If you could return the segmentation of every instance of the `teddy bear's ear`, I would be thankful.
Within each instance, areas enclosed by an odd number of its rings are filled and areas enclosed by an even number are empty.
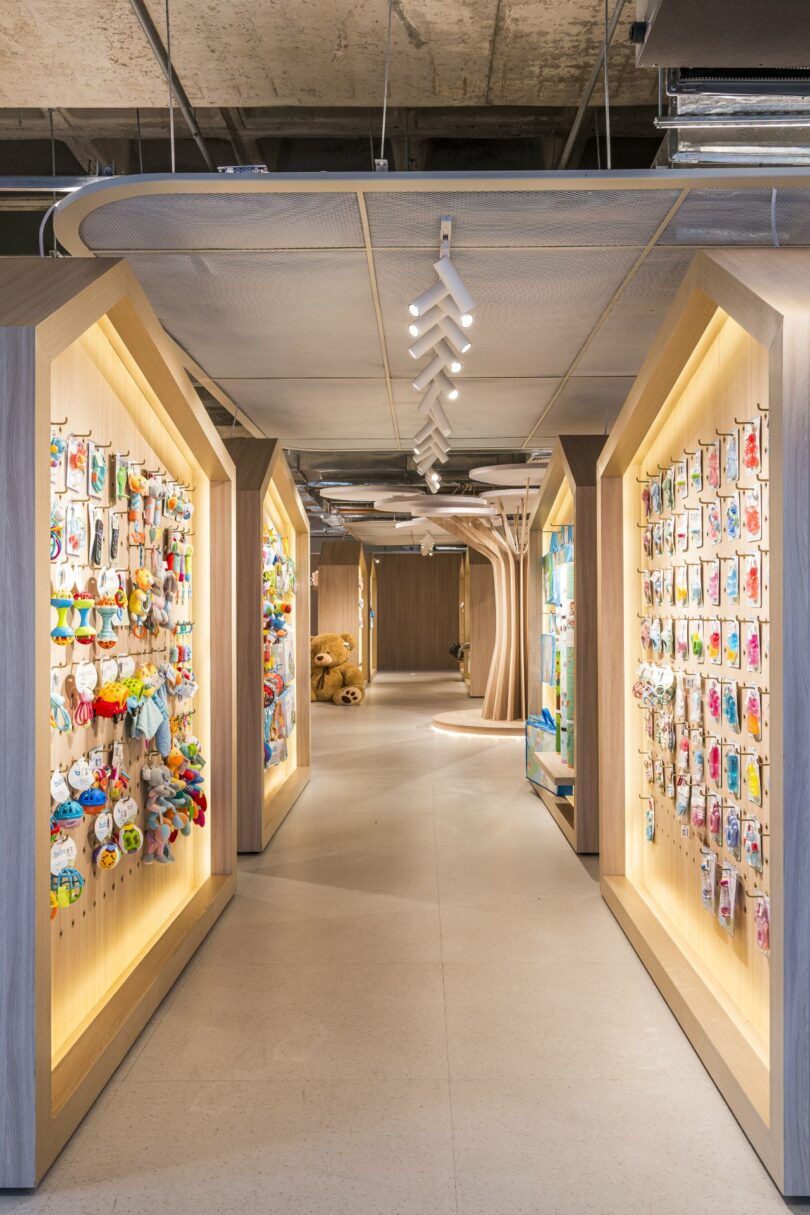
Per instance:
[[[347,649],[352,650],[355,648],[356,643],[354,637],[350,634],[344,632],[341,636]]]

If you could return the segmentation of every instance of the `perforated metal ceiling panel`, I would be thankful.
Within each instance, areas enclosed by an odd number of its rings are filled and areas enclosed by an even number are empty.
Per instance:
[[[677,198],[678,191],[562,191],[534,192],[455,192],[370,194],[366,200],[373,246],[378,247],[419,247],[438,252],[439,217],[445,213],[453,217],[452,249],[488,246],[524,248],[554,246],[617,245],[644,245],[652,236]]]
[[[150,196],[118,200],[90,213],[81,224],[80,234],[89,246],[97,251],[162,250],[240,250],[363,247],[364,243],[356,194],[263,193],[250,194],[210,192]]]
[[[754,188],[749,190],[731,189],[693,190],[688,196],[661,237],[660,244],[725,245],[772,245],[771,214],[772,190]],[[777,190],[776,203],[777,237],[781,245],[803,246],[810,245],[810,198],[806,189],[782,186]]]
[[[695,254],[694,250],[654,248],[650,253],[609,314],[578,365],[576,374],[613,376],[637,374],[653,339]]]
[[[365,253],[344,250],[334,255],[327,252],[233,253],[225,255],[137,254],[129,258],[163,324],[214,378],[245,376],[307,377],[382,376],[383,366]]]
[[[598,434],[607,432],[618,414],[633,384],[633,377],[603,378],[572,377],[534,435],[532,443],[551,438],[562,433]]]
[[[463,356],[464,369],[461,377],[562,375],[638,255],[635,250],[614,248],[579,250],[548,249],[458,250],[453,259],[476,303],[475,324],[469,332],[473,345],[471,351]],[[429,252],[389,252],[376,253],[377,278],[392,374],[412,377],[415,365],[408,353],[407,304],[414,296],[437,281]]]
[[[389,402],[383,380],[334,379],[237,379],[219,378],[221,386],[269,436],[280,437],[286,445],[314,450],[394,448],[396,443]]]
[[[513,448],[520,445],[553,393],[559,381],[555,379],[480,379],[458,382],[462,393],[456,402],[442,402],[454,431],[451,442],[455,446],[465,446],[474,438],[494,448]],[[394,381],[393,392],[401,432],[406,438],[416,433],[424,420],[417,407],[421,397],[407,381]]]
[[[346,529],[357,539],[367,544],[386,546],[406,546],[418,544],[423,536],[428,535],[440,543],[457,543],[456,538],[429,519],[415,520],[412,527],[397,529],[393,523],[385,520],[371,520],[367,522],[349,522]]]

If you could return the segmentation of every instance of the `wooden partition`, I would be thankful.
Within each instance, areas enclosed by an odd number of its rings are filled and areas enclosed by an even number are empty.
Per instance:
[[[30,1187],[37,1184],[233,894],[235,879],[233,465],[129,267],[123,261],[11,259],[0,262],[0,576],[16,619],[0,640],[0,659],[9,691],[0,710],[0,973],[0,1187]],[[174,863],[148,862],[134,829],[126,833],[131,852],[119,846],[125,821],[142,830],[150,844],[143,767],[160,763],[168,748],[153,752],[119,720],[92,714],[102,685],[134,675],[126,693],[144,703],[138,671],[145,663],[172,677],[163,687],[174,742],[196,738],[207,763],[202,771],[208,807],[204,826],[198,803],[189,834],[169,843]],[[134,573],[151,570],[158,607],[140,625]],[[106,808],[85,802],[76,811],[79,783],[59,787],[57,773],[79,782],[81,759],[92,759],[90,795]],[[122,595],[118,605],[107,595],[111,632],[96,607],[114,581]],[[129,476],[149,479],[152,508],[133,491]],[[164,599],[164,569],[174,567],[175,590]],[[50,606],[51,597],[66,601],[58,614]]]
[[[379,558],[371,558],[368,563],[369,605],[368,624],[368,673],[367,677],[369,682],[374,678],[378,669],[378,581],[377,566],[379,562]]]
[[[596,504],[596,462],[605,442],[605,436],[560,436],[556,441],[531,526],[528,571],[528,713],[534,715],[547,708],[552,718],[561,715],[560,742],[549,736],[549,748],[537,749],[531,767],[538,777],[531,784],[576,852],[593,854],[599,850],[598,794],[599,786],[598,747]],[[567,583],[560,596],[558,591],[561,581]]]
[[[751,250],[697,256],[614,428],[599,463],[601,876],[603,894],[776,1182],[790,1196],[810,1195],[810,847],[808,722],[810,718],[810,531],[807,502],[810,444],[810,253]]]
[[[380,608],[379,641],[379,670],[454,670],[457,662],[448,650],[456,640],[458,604],[457,592],[461,555],[457,553],[439,553],[427,558],[414,553],[381,553],[378,568],[378,597]]]
[[[467,688],[469,696],[475,698],[484,696],[493,655],[495,639],[495,588],[492,564],[485,555],[473,549],[467,549],[464,560],[466,572],[465,591],[468,600],[465,616],[465,639],[470,645],[466,656],[468,673]]]
[[[318,633],[349,633],[354,637],[357,645],[349,660],[358,666],[367,680],[369,663],[368,640],[368,568],[362,544],[358,541],[348,539],[337,541],[324,541],[321,547],[318,571]]]
[[[237,504],[237,630],[239,641],[237,660],[237,730],[238,848],[240,852],[262,852],[308,782],[310,774],[309,589],[309,524],[279,440],[236,438],[226,442],[236,468]],[[280,597],[286,636],[273,644],[275,633],[265,622],[263,608],[273,609],[272,597],[263,595],[268,579],[273,576],[272,562],[279,557],[289,568],[288,587]],[[274,740],[284,752],[265,742],[280,710],[283,721],[283,736]],[[270,684],[274,671],[284,682],[283,690]],[[279,537],[282,553],[275,553],[269,538]]]

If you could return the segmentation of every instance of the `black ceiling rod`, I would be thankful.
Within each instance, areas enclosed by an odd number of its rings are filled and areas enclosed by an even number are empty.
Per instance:
[[[171,85],[175,99],[207,167],[212,172],[216,172],[216,165],[210,153],[195,117],[189,100],[174,68],[170,65],[166,49],[143,0],[130,0],[130,4],[139,22],[167,80]]]

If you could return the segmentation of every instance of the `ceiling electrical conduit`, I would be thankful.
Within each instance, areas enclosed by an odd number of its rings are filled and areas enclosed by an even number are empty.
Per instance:
[[[216,172],[216,166],[194,115],[192,107],[180,80],[169,60],[166,49],[143,0],[130,0],[131,6],[143,30],[157,60],[173,92],[174,97],[208,169],[212,172]]]
[[[623,10],[626,0],[616,0],[615,7],[604,38],[601,43],[598,55],[590,76],[583,92],[575,118],[558,165],[559,171],[566,168],[571,155],[601,70],[605,61],[606,51],[611,42]]]

